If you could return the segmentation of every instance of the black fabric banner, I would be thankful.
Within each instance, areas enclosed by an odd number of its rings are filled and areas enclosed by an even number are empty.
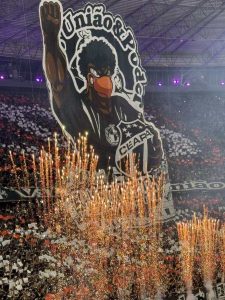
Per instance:
[[[155,174],[157,169],[161,166],[163,158],[162,144],[159,131],[152,122],[147,122],[144,117],[143,102],[147,80],[145,71],[142,67],[136,39],[131,28],[126,25],[120,16],[111,14],[103,4],[87,4],[84,8],[77,11],[70,9],[64,11],[60,2],[55,1],[49,3],[45,2],[40,7],[40,20],[42,28],[44,50],[43,65],[50,94],[51,106],[56,119],[63,129],[66,135],[73,139],[78,137],[79,133],[83,134],[88,133],[88,140],[99,156],[99,167],[106,170],[110,166],[114,174],[129,175],[129,171],[125,167],[125,163],[132,153],[136,153],[136,158],[141,171],[145,174]]]
[[[224,182],[220,181],[209,182],[202,180],[199,181],[196,181],[180,183],[174,183],[169,185],[169,190],[170,188],[173,193],[183,192],[183,193],[191,191],[206,190],[214,191],[223,190],[225,189],[225,180]],[[40,198],[41,198],[41,192],[40,190],[33,187],[32,187],[28,189],[27,188],[17,189],[13,188],[1,187],[0,190],[0,202],[22,201],[27,201],[31,199]]]

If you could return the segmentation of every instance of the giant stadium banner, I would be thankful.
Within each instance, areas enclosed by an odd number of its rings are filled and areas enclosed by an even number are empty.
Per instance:
[[[81,134],[88,133],[88,140],[99,156],[99,168],[104,169],[111,167],[114,175],[130,176],[129,172],[125,167],[125,162],[134,152],[141,171],[145,174],[155,174],[162,163],[163,157],[162,144],[159,131],[153,123],[146,121],[144,117],[143,98],[147,81],[145,71],[142,67],[136,39],[131,28],[127,27],[120,15],[114,15],[106,9],[105,4],[88,4],[82,9],[75,11],[71,8],[64,11],[60,1],[46,1],[42,0],[40,6],[40,20],[43,38],[43,66],[46,76],[52,110],[56,119],[68,137],[75,139]]]
[[[167,184],[165,188],[170,190],[173,194],[176,193],[183,193],[193,191],[193,192],[198,191],[202,191],[206,190],[211,191],[221,191],[225,190],[225,181],[218,181],[208,182],[204,180],[200,180],[198,181],[192,181],[188,182]],[[10,187],[12,188],[6,187],[0,187],[0,202],[21,201],[28,201],[37,198],[41,198],[41,190],[38,189],[34,187],[17,189],[18,188]]]

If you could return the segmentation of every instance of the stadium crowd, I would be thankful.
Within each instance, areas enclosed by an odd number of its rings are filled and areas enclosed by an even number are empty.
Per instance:
[[[166,95],[157,96],[157,101],[147,96],[148,100],[145,104],[145,119],[153,122],[160,130],[168,163],[171,168],[171,175],[174,180],[188,180],[188,173],[193,180],[193,169],[197,174],[201,168],[204,174],[208,176],[204,169],[208,167],[209,173],[211,168],[221,170],[225,160],[224,134],[225,130],[224,118],[225,104],[225,96],[215,96],[211,99],[209,94],[204,100],[198,95],[181,95],[171,96]],[[5,169],[9,168],[8,159],[8,154],[9,150],[18,154],[23,150],[27,153],[37,153],[41,147],[48,139],[53,137],[54,132],[60,133],[61,131],[51,111],[47,93],[43,91],[34,92],[31,96],[27,90],[26,93],[6,91],[0,94],[0,133],[1,141],[0,145],[1,163],[1,173]],[[221,176],[220,172],[213,172],[215,176]],[[215,100],[217,105],[215,110]],[[180,173],[184,174],[182,177]]]
[[[145,116],[146,120],[152,121],[160,130],[166,156],[168,162],[171,184],[201,180],[212,182],[225,180],[225,149],[224,145],[225,141],[225,95],[152,95],[145,103]],[[50,290],[54,291],[54,286],[57,275],[54,271],[54,263],[51,252],[46,247],[46,240],[37,226],[35,219],[30,216],[26,206],[22,204],[19,209],[8,205],[0,214],[0,272],[5,281],[0,281],[0,298],[10,294],[27,299],[40,299]],[[47,145],[48,138],[52,138],[55,131],[60,137],[61,131],[52,114],[46,91],[23,91],[13,92],[5,90],[0,95],[0,187],[9,186],[12,182],[12,163],[9,156],[9,150],[14,154],[16,164],[21,162],[23,149],[28,155],[33,153],[38,156],[42,145]],[[224,220],[225,214],[225,197],[224,190],[189,190],[191,191],[173,192],[173,198],[176,214],[174,220],[166,224],[164,233],[169,235],[167,251],[167,259],[173,263],[176,252],[178,248],[176,230],[174,221],[189,220],[195,211],[198,216],[202,216],[204,204],[208,208],[211,216]],[[12,249],[17,249],[17,254],[11,257]],[[46,279],[48,283],[48,290],[46,286]]]
[[[146,95],[145,108],[145,116],[146,120],[151,121],[160,129],[160,131],[169,168],[169,174],[172,183],[183,182],[193,180],[203,180],[216,181],[225,179],[225,149],[224,145],[225,141],[225,124],[223,120],[225,109],[225,95],[204,95],[204,97],[198,94],[166,95]],[[23,150],[29,155],[33,153],[38,156],[38,153],[43,145],[46,145],[47,140],[53,138],[53,134],[57,132],[60,138],[61,130],[54,117],[51,111],[47,93],[40,90],[31,92],[26,90],[22,92],[19,90],[13,93],[7,90],[0,93],[0,153],[1,157],[0,170],[1,174],[0,179],[0,184],[5,185],[10,184],[10,177],[12,165],[9,155],[10,150],[18,161],[18,163],[21,159],[21,154]]]

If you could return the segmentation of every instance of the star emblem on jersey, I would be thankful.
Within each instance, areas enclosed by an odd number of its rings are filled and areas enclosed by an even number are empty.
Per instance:
[[[127,132],[126,135],[126,137],[131,137],[131,133],[129,132]]]

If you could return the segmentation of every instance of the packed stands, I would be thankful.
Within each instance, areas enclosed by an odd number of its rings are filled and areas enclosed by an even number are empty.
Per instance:
[[[225,138],[224,134],[225,100],[225,94],[217,95],[177,95],[159,94],[155,95],[146,95],[145,108],[145,117],[156,124],[160,130],[168,163],[171,184],[182,183],[191,181],[224,182]],[[22,203],[18,205],[12,204],[5,204],[0,214],[0,271],[4,277],[0,283],[0,298],[10,295],[24,299],[42,299],[49,291],[54,292],[55,281],[58,276],[54,270],[54,249],[49,249],[48,243],[49,239],[37,220],[37,216],[31,213],[35,210],[28,209],[28,203]],[[13,183],[12,164],[9,158],[9,150],[15,155],[16,163],[22,159],[21,154],[23,150],[29,155],[33,153],[38,156],[41,147],[47,143],[48,138],[52,138],[54,131],[60,133],[61,131],[51,112],[48,96],[45,91],[31,92],[27,90],[15,92],[4,90],[0,95],[0,136],[1,170],[0,179],[1,187],[9,186]],[[225,195],[223,189],[194,189],[185,191],[173,191],[173,197],[176,213],[174,220],[165,224],[165,235],[167,235],[166,256],[168,261],[171,265],[175,264],[178,248],[175,221],[189,220],[195,211],[200,218],[202,215],[204,206],[208,207],[211,216],[223,220],[225,215]],[[17,249],[17,254],[12,257],[13,249]],[[175,299],[170,295],[167,299]],[[46,285],[46,279],[48,283],[48,289]]]

